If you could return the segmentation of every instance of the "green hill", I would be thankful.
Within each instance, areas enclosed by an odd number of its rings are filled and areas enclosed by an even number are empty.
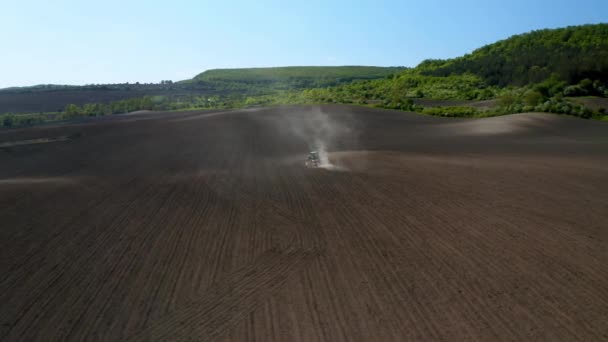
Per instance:
[[[509,38],[480,48],[467,55],[458,58],[447,60],[426,60],[415,68],[424,75],[439,76],[458,75],[466,73],[474,74],[484,79],[488,84],[501,86],[512,85],[522,85],[541,82],[553,75],[570,84],[574,84],[584,79],[608,81],[608,23],[591,25],[573,26],[564,28],[539,30],[513,36]]]
[[[293,67],[253,68],[227,69],[215,69],[206,71],[196,76],[192,81],[197,82],[222,83],[232,83],[262,86],[270,86],[281,89],[291,89],[334,86],[339,84],[348,83],[357,80],[366,80],[384,78],[406,69],[402,67],[349,66],[295,66]]]

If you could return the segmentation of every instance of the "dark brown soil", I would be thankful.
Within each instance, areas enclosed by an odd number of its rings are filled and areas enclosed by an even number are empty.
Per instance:
[[[0,341],[106,340],[289,341],[608,341],[608,124],[543,114],[525,114],[477,120],[456,120],[359,107],[325,106],[318,107],[288,107],[243,111],[138,114],[101,121],[0,132],[0,143],[66,136],[78,138],[42,143],[0,147]],[[334,169],[307,169],[302,164],[315,137],[326,143]]]

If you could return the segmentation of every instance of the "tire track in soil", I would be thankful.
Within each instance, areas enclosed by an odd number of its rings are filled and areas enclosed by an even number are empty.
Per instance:
[[[165,201],[174,189],[169,188],[164,191],[151,192],[149,188],[150,195],[144,196],[146,202],[150,207],[137,207],[138,212],[131,212],[127,206],[122,216],[113,220],[109,229],[102,234],[96,237],[95,245],[88,244],[93,247],[83,256],[67,255],[72,261],[57,264],[65,266],[58,269],[54,267],[54,278],[39,282],[34,291],[28,294],[30,299],[12,325],[16,325],[23,321],[27,322],[25,326],[21,325],[21,329],[11,329],[7,337],[9,340],[15,336],[21,339],[41,338],[39,334],[43,334],[46,339],[56,340],[62,338],[46,333],[46,329],[55,329],[62,326],[53,320],[64,322],[70,321],[65,315],[57,316],[52,316],[52,312],[63,306],[76,320],[79,316],[78,311],[70,310],[71,306],[86,308],[87,305],[81,306],[77,305],[78,301],[88,301],[89,297],[82,296],[90,291],[96,292],[95,287],[105,283],[102,279],[109,279],[114,271],[123,264],[111,262],[111,260],[121,259],[129,250],[128,245],[136,241],[141,249],[147,240],[154,237],[154,229],[147,230],[146,234],[135,239],[125,239],[123,243],[115,244],[115,242],[122,240],[118,236],[129,236],[119,228],[126,227],[136,228],[136,225],[129,225],[128,221],[135,222],[141,219],[138,214],[145,215],[158,200]],[[81,271],[95,259],[107,260],[110,268],[92,276]],[[39,329],[28,329],[29,326],[37,324],[46,314],[50,315],[51,319],[43,323]],[[133,199],[130,204],[133,208],[139,200]],[[53,287],[52,295],[44,294]],[[58,330],[59,337],[66,331]],[[80,291],[74,291],[75,285]],[[44,274],[41,269],[40,274]]]
[[[243,267],[208,289],[203,297],[183,308],[177,310],[161,320],[151,323],[151,327],[128,339],[130,341],[152,341],[185,340],[193,336],[202,341],[209,341],[220,336],[257,308],[281,288],[289,278],[302,269],[315,255],[311,253],[295,250],[291,251],[269,251],[264,253],[250,265]]]
[[[279,218],[279,222],[285,222],[280,226],[289,231],[290,243],[275,245],[251,263],[224,278],[204,291],[202,297],[182,308],[178,308],[159,320],[146,323],[150,327],[128,340],[151,340],[184,339],[188,336],[195,336],[200,340],[207,340],[219,337],[262,304],[282,287],[287,280],[307,267],[310,262],[317,259],[323,251],[319,236],[312,219],[302,219],[288,209],[284,209],[282,204],[272,199],[262,199],[251,192],[242,188],[232,195],[238,197],[232,201],[243,204],[242,208],[252,210],[266,217],[264,221],[268,223],[271,217]],[[213,321],[200,322],[196,317],[207,317]],[[222,251],[225,247],[218,247],[213,250]],[[175,335],[170,332],[177,330],[181,332]],[[192,320],[185,320],[185,317],[192,317]],[[235,293],[245,293],[242,297]],[[231,235],[227,231],[223,236]],[[278,233],[285,236],[285,231]],[[175,325],[179,322],[179,328]]]
[[[455,226],[453,220],[447,219],[454,216],[446,214],[449,207],[442,205],[433,205],[433,218],[438,222],[431,225],[437,228],[422,230],[414,235],[426,236],[425,241],[434,241],[433,246],[427,245],[425,251],[431,252],[438,249],[446,249],[442,251],[436,251],[437,255],[451,255],[453,259],[460,259],[461,263],[468,264],[469,271],[477,270],[493,274],[492,276],[488,275],[487,279],[497,279],[491,287],[500,288],[499,284],[507,281],[507,279],[496,278],[496,275],[505,274],[499,270],[513,268],[512,260],[506,260],[505,263],[488,262],[487,260],[502,261],[496,257],[491,259],[485,258],[476,259],[465,257],[462,251],[463,246],[467,254],[474,250],[480,252],[480,255],[488,255],[488,251],[484,247],[486,236],[469,237],[471,231],[464,227]],[[375,216],[378,222],[384,221],[390,227],[407,226],[411,230],[425,225],[417,222],[412,222],[410,218],[402,214],[408,210],[392,210],[389,205],[384,208],[375,208],[376,212],[370,211],[368,206],[360,207],[361,212],[369,211],[366,217],[370,218]],[[445,261],[441,264],[437,264],[432,268],[443,269],[442,273],[438,271],[438,276],[448,275],[458,280],[458,274],[451,271],[455,263]],[[455,282],[461,288],[468,288],[476,293],[484,293],[488,292],[487,284],[483,284],[473,282],[468,284]],[[467,309],[460,312],[472,311],[477,316],[476,308],[492,305],[483,297],[475,297]],[[514,334],[519,330],[508,321],[503,321],[502,335],[495,335],[491,338],[496,339],[500,336],[504,337],[505,332],[509,331],[513,334],[513,338],[523,338]],[[550,335],[549,339],[557,339],[557,336],[568,339],[577,338],[572,331],[564,330],[561,332],[547,331]],[[501,317],[475,316],[475,321],[481,322],[486,321],[501,321]],[[488,217],[474,217],[473,219],[490,227],[496,223],[492,221],[488,221]],[[524,307],[527,303],[521,302],[522,315],[527,315],[532,322],[535,315]],[[545,312],[540,316],[557,317],[562,313],[555,307],[552,312]],[[367,238],[373,240],[372,236],[387,236],[387,232],[379,231],[375,233],[367,228],[371,235]],[[537,287],[541,287],[545,283],[554,283],[555,280],[539,278]],[[440,261],[441,259],[431,253],[426,253],[425,259],[431,261],[435,260]],[[361,182],[358,187],[365,188],[368,183],[378,187],[378,182]],[[447,278],[439,284],[454,284],[453,280]],[[562,326],[568,326],[572,322],[572,318],[565,317],[566,321]],[[378,190],[370,188],[365,193],[373,195]],[[381,203],[392,203],[391,197],[387,197]],[[412,247],[419,245],[421,241],[412,241]],[[456,249],[454,245],[457,240],[462,249]],[[396,208],[403,207],[404,203],[394,204]],[[422,316],[433,316],[437,320],[440,315],[434,314]],[[572,293],[563,293],[566,298],[571,297]],[[537,322],[536,330],[543,326]],[[378,223],[368,227],[383,226]],[[391,218],[394,222],[387,221],[387,217]],[[589,331],[593,331],[593,327],[588,326]],[[580,291],[577,295],[580,300]],[[380,248],[375,246],[374,250]],[[584,283],[581,289],[585,288]],[[391,193],[386,188],[387,193]],[[387,211],[383,215],[382,211]],[[493,235],[494,240],[497,235]],[[454,204],[458,206],[459,202]]]

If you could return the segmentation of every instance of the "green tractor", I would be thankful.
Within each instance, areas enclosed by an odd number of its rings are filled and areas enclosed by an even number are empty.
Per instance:
[[[319,167],[320,163],[319,153],[316,151],[311,151],[309,154],[305,163],[306,167],[311,168],[315,168]]]

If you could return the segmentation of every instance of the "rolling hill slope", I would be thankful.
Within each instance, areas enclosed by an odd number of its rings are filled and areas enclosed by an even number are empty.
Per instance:
[[[273,88],[284,89],[320,87],[333,86],[351,82],[357,80],[365,80],[385,78],[406,69],[402,67],[351,66],[294,66],[292,67],[252,68],[222,69],[215,69],[206,71],[193,78],[190,82],[209,83],[218,83],[222,84],[231,83],[260,86],[269,86]]]

